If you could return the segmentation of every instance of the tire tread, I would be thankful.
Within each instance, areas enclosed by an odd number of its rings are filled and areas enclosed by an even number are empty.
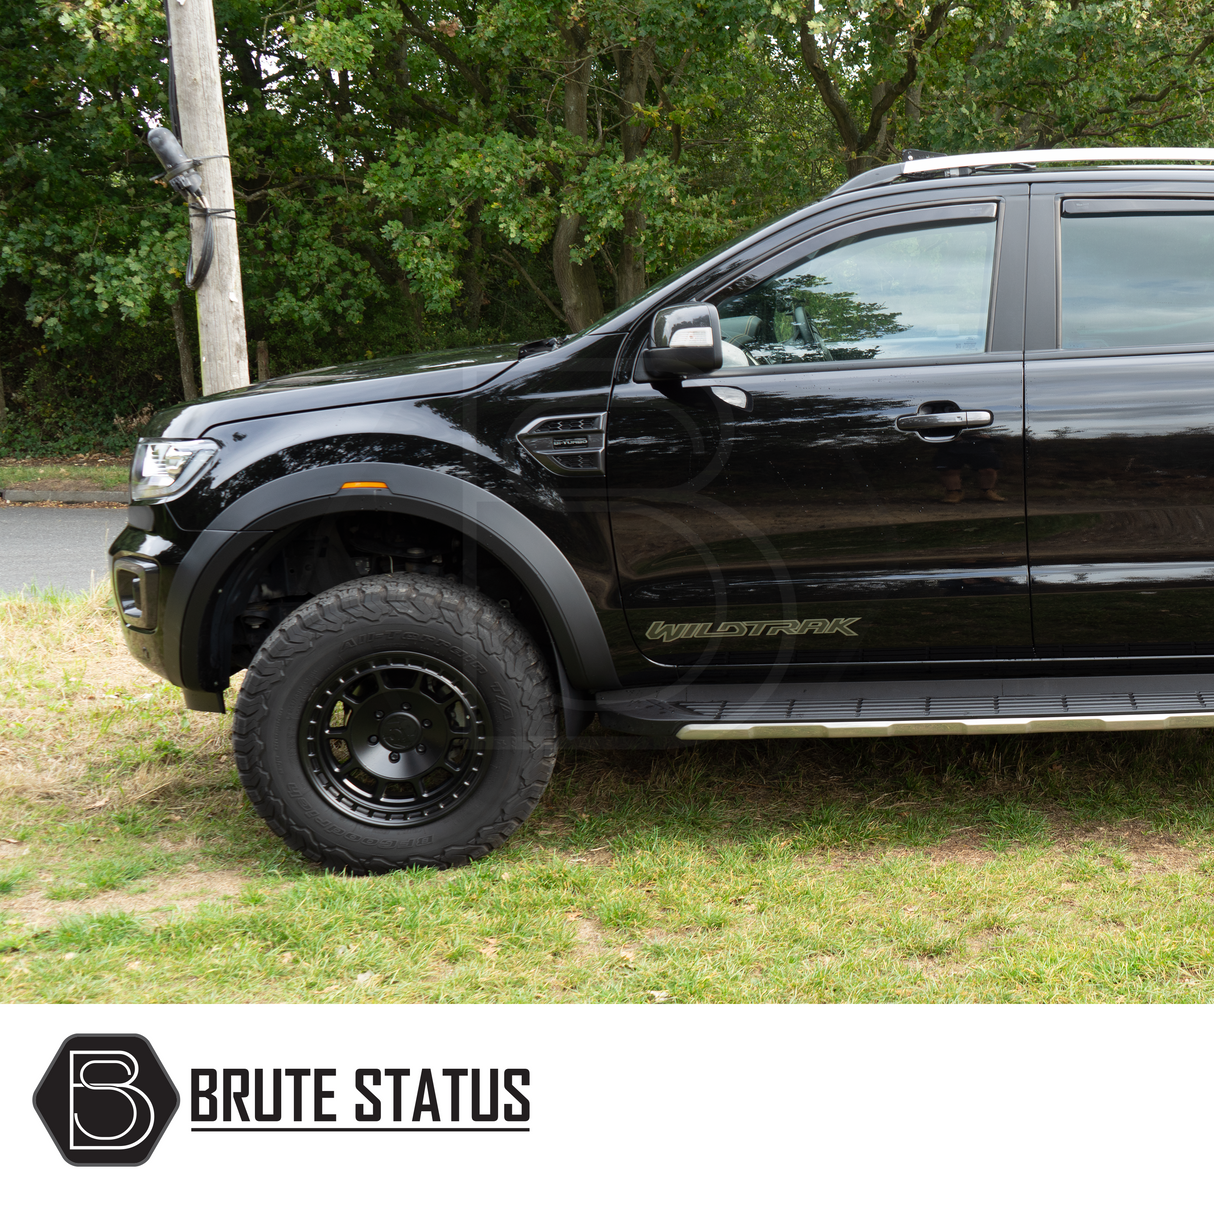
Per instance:
[[[549,780],[556,756],[557,742],[555,697],[543,658],[524,629],[490,598],[467,586],[432,577],[388,575],[344,583],[303,604],[276,628],[254,657],[236,701],[232,733],[237,769],[253,808],[275,835],[308,859],[355,874],[385,872],[404,867],[453,867],[481,858],[504,843],[530,816]],[[448,846],[437,852],[390,857],[353,855],[346,849],[319,841],[314,832],[295,820],[286,801],[277,793],[266,760],[261,725],[273,710],[273,689],[284,680],[288,666],[346,628],[383,622],[390,613],[421,625],[440,624],[499,659],[525,722],[520,738],[531,745],[529,759],[521,765],[515,785],[503,799],[498,816],[465,844]]]

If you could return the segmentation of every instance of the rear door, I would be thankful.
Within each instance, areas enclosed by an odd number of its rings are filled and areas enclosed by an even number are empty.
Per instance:
[[[1095,183],[1034,186],[1026,390],[1029,535],[1036,646],[1040,656],[1084,659],[1214,652],[1214,197],[1182,184]]]
[[[677,387],[629,380],[615,387],[609,416],[608,473],[612,526],[625,610],[634,641],[651,660],[676,665],[705,661],[745,664],[985,659],[1030,655],[1022,459],[1022,354],[1027,188],[1010,186],[1003,190],[972,191],[849,221],[818,233],[716,293],[730,366]]]

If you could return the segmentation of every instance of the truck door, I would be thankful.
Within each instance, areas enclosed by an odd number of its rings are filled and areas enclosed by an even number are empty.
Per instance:
[[[1039,656],[1079,659],[1214,653],[1214,198],[1189,184],[1122,182],[1033,187],[1028,351],[1026,356],[1027,494],[1035,640]]]
[[[650,660],[675,665],[712,660],[740,664],[979,660],[1031,655],[1022,468],[1022,347],[1027,189],[1013,187],[850,221],[812,236],[716,293],[728,362],[721,371],[677,385],[627,381],[616,385],[609,414],[607,466],[612,527],[625,611],[634,640]]]

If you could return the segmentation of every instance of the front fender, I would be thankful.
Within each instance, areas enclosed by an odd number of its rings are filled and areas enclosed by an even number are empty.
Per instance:
[[[232,566],[283,527],[354,505],[413,515],[450,526],[486,549],[518,578],[541,612],[571,684],[581,690],[606,690],[620,687],[606,637],[587,591],[567,559],[549,537],[520,511],[487,491],[455,476],[409,465],[363,462],[300,470],[254,489],[224,509],[197,537],[175,573],[165,606],[165,664],[170,681],[189,689],[204,689],[199,647],[211,605]],[[359,481],[383,482],[388,488],[341,490],[341,484]]]

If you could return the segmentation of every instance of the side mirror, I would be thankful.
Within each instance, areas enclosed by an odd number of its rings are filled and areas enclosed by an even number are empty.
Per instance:
[[[643,353],[643,365],[648,379],[656,381],[702,374],[723,367],[723,355],[719,315],[714,304],[695,303],[661,310],[655,315],[651,328],[650,345]]]

